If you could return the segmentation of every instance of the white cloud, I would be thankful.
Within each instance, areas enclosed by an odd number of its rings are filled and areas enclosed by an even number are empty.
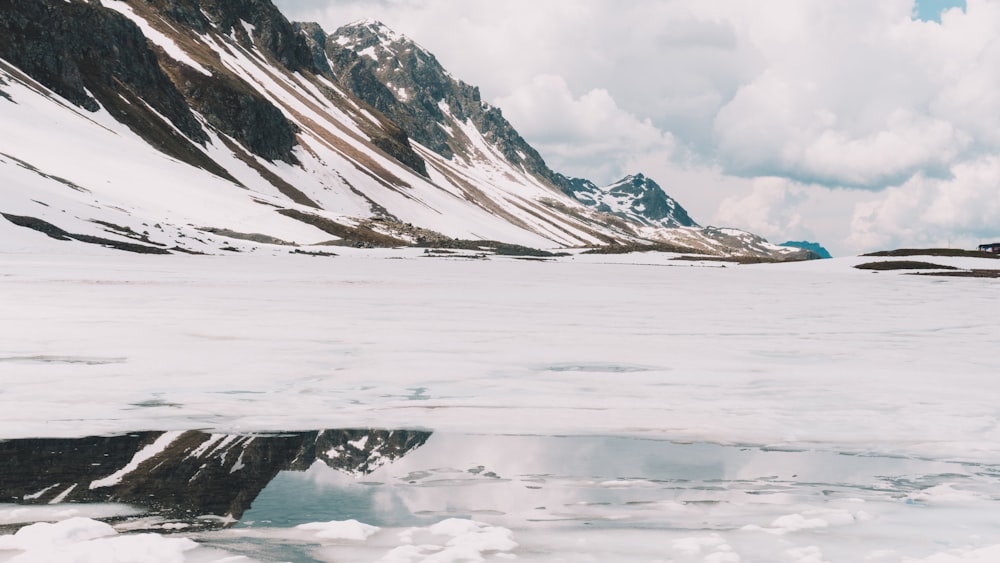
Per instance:
[[[616,180],[630,172],[621,166],[631,158],[652,153],[665,160],[669,160],[674,148],[673,136],[656,128],[648,118],[643,120],[621,109],[606,90],[595,89],[575,98],[564,81],[560,76],[541,75],[505,97],[496,100],[497,105],[503,108],[505,115],[524,137],[534,140],[533,144],[547,159],[549,165],[559,171],[605,183]]]
[[[805,196],[803,187],[782,178],[770,177],[754,179],[750,193],[740,196],[733,196],[723,200],[716,215],[717,222],[721,225],[739,225],[767,238],[784,235],[801,227],[802,217],[796,208]]]
[[[953,85],[947,72],[968,53],[968,43],[943,39],[942,25],[911,20],[908,2],[890,2],[880,10],[871,3],[806,3],[785,19],[796,24],[774,27],[775,35],[761,35],[752,21],[742,30],[767,60],[767,70],[742,86],[734,98],[719,111],[714,124],[719,158],[732,172],[747,175],[772,174],[834,186],[849,185],[878,190],[919,172],[938,173],[957,161],[974,142],[975,135],[958,127],[948,115],[929,111],[939,94]],[[984,16],[973,6],[971,15],[945,18],[945,25],[953,25],[950,35],[968,30],[966,20]]]
[[[954,177],[947,179],[930,178],[919,175],[880,194],[878,200],[859,204],[854,211],[849,241],[853,246],[863,248],[883,248],[899,246],[949,246],[972,247],[979,243],[1000,237],[1000,156],[990,155],[953,166]]]

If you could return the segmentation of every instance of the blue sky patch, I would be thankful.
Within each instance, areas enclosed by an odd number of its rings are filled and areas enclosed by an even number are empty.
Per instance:
[[[942,12],[953,7],[959,7],[964,11],[966,8],[966,0],[916,0],[915,13],[914,18],[926,21],[935,21],[940,23]]]

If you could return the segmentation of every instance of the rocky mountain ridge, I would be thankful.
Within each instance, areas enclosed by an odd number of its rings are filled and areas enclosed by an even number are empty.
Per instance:
[[[634,175],[630,175],[608,186],[600,187],[586,179],[574,178],[566,178],[569,186],[566,193],[575,199],[602,212],[612,214],[633,222],[655,227],[670,228],[699,226],[676,200],[665,193],[656,182],[640,173]]]
[[[284,252],[280,246],[357,245],[392,246],[458,239],[493,240],[540,248],[672,243],[706,254],[758,253],[762,250],[731,246],[694,222],[658,188],[635,193],[631,214],[608,204],[625,193],[619,184],[603,195],[588,186],[588,197],[575,197],[570,180],[552,171],[495,107],[482,100],[478,89],[452,77],[429,51],[371,20],[345,26],[328,35],[316,24],[292,24],[267,0],[3,0],[0,12],[0,117],[8,127],[0,146],[0,176],[11,188],[0,198],[1,230],[29,227],[44,233],[73,233],[60,239],[152,252]],[[768,245],[761,255],[778,259],[803,259],[809,252]],[[663,214],[668,208],[681,210],[672,220]]]

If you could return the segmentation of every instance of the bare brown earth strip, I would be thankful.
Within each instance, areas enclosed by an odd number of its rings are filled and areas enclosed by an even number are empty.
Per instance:
[[[649,252],[653,251],[677,253],[682,254],[704,254],[704,251],[693,248],[675,244],[661,242],[650,244],[633,243],[625,244],[612,244],[591,249],[582,253],[585,254],[624,254],[632,252]]]
[[[968,257],[989,258],[996,259],[1000,258],[1000,254],[960,249],[938,248],[933,248],[929,249],[900,249],[875,252],[862,255],[868,257],[895,257],[918,256],[936,256],[959,257]]]
[[[447,178],[462,191],[465,200],[497,216],[514,225],[530,232],[536,233],[538,232],[520,218],[515,216],[507,211],[472,183],[445,165],[436,166],[432,163],[436,170]]]
[[[582,233],[572,231],[569,226],[561,222],[559,216],[547,216],[535,210],[528,202],[522,203],[508,198],[508,202],[518,208],[522,211],[532,216],[541,221],[543,225],[547,224],[550,230],[560,231],[565,236],[573,240],[580,240]]]
[[[392,190],[402,193],[396,186],[411,188],[409,184],[387,170],[368,155],[352,146],[335,135],[331,135],[328,129],[302,114],[290,105],[279,99],[273,99],[271,103],[279,105],[313,133],[316,137],[325,142],[331,149],[341,153],[359,169]],[[324,115],[326,111],[289,86],[266,67],[256,63],[251,55],[248,60],[254,61],[259,71],[267,76],[287,93],[319,115]],[[335,119],[327,121],[332,124],[342,133],[364,143],[357,135]],[[372,147],[391,159],[395,159],[383,150],[376,147]]]
[[[441,253],[441,249],[451,249],[481,251],[503,256],[541,257],[545,258],[569,256],[564,252],[552,252],[510,243],[488,240],[448,239],[417,245],[427,247],[433,253]]]
[[[581,230],[606,244],[615,244],[622,241],[622,239],[616,239],[608,235],[600,233],[592,228],[595,221],[593,217],[586,215],[583,211],[574,208],[552,199],[539,199],[539,203],[558,212],[569,216],[575,219],[582,225],[589,226]],[[618,231],[623,237],[634,238],[640,236],[624,220],[615,215],[593,211],[588,211],[600,217],[598,222],[611,229]]]
[[[345,225],[324,217],[292,209],[281,209],[279,213],[315,227],[323,231],[342,239],[338,244],[360,247],[392,247],[409,246],[410,242],[383,234],[366,227],[357,227]]]
[[[245,240],[258,243],[288,246],[295,246],[295,244],[272,236],[260,233],[245,233],[223,228],[201,227],[198,230],[217,235],[235,239]]]
[[[219,138],[233,154],[237,158],[246,164],[293,202],[313,208],[320,209],[319,205],[313,201],[305,194],[259,163],[254,157],[243,150],[241,146],[229,139],[225,134],[220,132]],[[238,185],[243,186],[237,182]]]
[[[959,270],[959,268],[920,261],[881,261],[879,262],[871,262],[853,266],[856,268],[877,271],[906,270]]]
[[[682,261],[687,261],[698,262],[702,261],[723,262],[740,263],[743,258],[737,257],[715,256],[693,256],[686,255],[673,258],[671,260]]]

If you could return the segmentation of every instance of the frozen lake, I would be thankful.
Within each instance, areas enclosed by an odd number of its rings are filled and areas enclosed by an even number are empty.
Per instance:
[[[115,535],[90,520],[64,520],[67,554],[121,542],[166,542],[158,552],[191,561],[466,561],[510,559],[530,561],[994,561],[1000,559],[998,389],[1000,330],[997,280],[922,277],[854,270],[855,258],[800,264],[745,266],[670,261],[670,255],[576,256],[549,262],[431,258],[413,251],[340,252],[345,256],[150,257],[100,253],[90,256],[8,254],[0,256],[0,402],[0,439],[110,437],[148,429],[172,438],[192,429],[230,436],[228,445],[265,433],[331,428],[407,429],[429,433],[427,441],[363,473],[338,471],[321,462],[276,473],[237,521],[215,529]],[[114,504],[22,504],[0,504],[0,525],[10,532],[29,521],[111,516],[121,532],[132,529],[146,509]],[[30,526],[19,536],[0,536],[0,561],[45,560]],[[309,522],[352,521],[356,523],[309,527]]]

